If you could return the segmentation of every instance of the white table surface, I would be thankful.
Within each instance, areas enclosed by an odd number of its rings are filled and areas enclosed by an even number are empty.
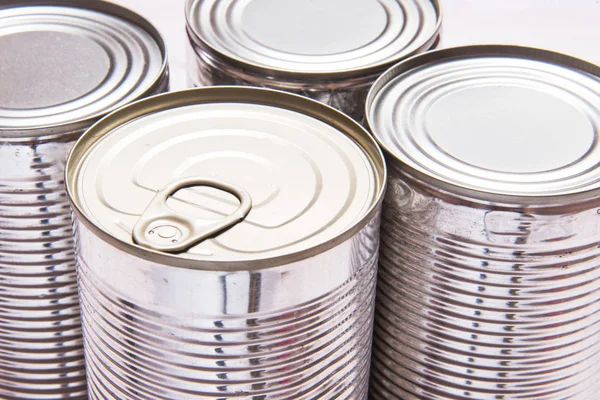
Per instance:
[[[466,44],[487,43],[517,44],[545,48],[569,54],[600,64],[600,0],[441,0],[444,17],[441,47],[447,47]],[[186,46],[184,7],[185,0],[111,0],[139,13],[151,21],[163,35],[167,43],[171,73],[171,90],[181,89],[187,87],[185,68]]]

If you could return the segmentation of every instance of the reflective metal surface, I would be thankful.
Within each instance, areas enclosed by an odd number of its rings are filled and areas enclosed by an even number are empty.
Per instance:
[[[2,62],[0,105],[0,399],[87,399],[70,210],[64,187],[64,170],[67,154],[76,138],[103,111],[145,94],[166,90],[167,80],[162,41],[152,28],[145,22],[139,26],[131,22],[144,22],[137,15],[107,3],[91,1],[35,2],[8,1],[0,5],[0,58]],[[136,46],[142,37],[155,40],[151,47],[159,52],[158,59],[134,65],[128,62],[122,47],[129,43]],[[135,85],[120,87],[118,82],[134,74]],[[114,54],[104,53],[120,42]],[[110,16],[110,10],[117,11],[120,17]]]
[[[63,187],[65,157],[73,142],[54,142],[35,144],[0,144],[0,398],[13,400],[22,399],[85,399],[86,388],[72,234],[69,205]]]
[[[600,97],[600,68],[577,59],[546,51],[507,46],[472,46],[438,51],[399,65],[384,74],[374,86],[369,99],[369,122],[384,147],[411,168],[423,174],[452,185],[492,193],[527,196],[550,196],[581,192],[600,187],[600,149],[597,145],[600,122],[600,109],[597,104]]]
[[[218,63],[204,54],[190,52],[187,59],[189,83],[191,86],[198,87],[218,85],[234,85],[266,87],[273,87],[314,99],[344,112],[359,122],[363,121],[364,115],[364,104],[368,91],[376,76],[370,76],[365,79],[346,80],[344,88],[331,83],[311,84],[296,82],[278,82],[275,86],[272,79],[249,76],[243,71],[236,71],[225,65]]]
[[[352,119],[315,101],[282,92],[253,88],[211,87],[156,96],[120,109],[88,130],[76,144],[67,164],[67,190],[76,214],[76,236],[85,348],[92,399],[224,399],[228,398],[317,399],[366,399],[368,378],[377,258],[380,207],[385,185],[384,159],[373,138]],[[192,235],[194,224],[212,220],[217,224],[243,213],[249,212],[234,224],[177,252],[162,246],[162,240],[133,243],[134,226],[150,212],[152,223],[135,235],[170,239],[174,245]],[[169,212],[154,212],[157,201],[163,209],[165,194],[174,193],[166,198]],[[132,171],[132,175],[122,176],[122,170]],[[155,242],[168,252],[158,251]],[[194,184],[199,187],[176,190]]]
[[[382,221],[381,246],[372,367],[371,399],[462,399],[594,400],[600,388],[600,222],[598,197],[587,204],[570,204],[565,208],[542,207],[534,203],[509,207],[473,203],[473,199],[445,195],[435,188],[411,178],[390,162],[390,177]]]
[[[0,57],[3,67],[0,84],[4,89],[0,95],[0,129],[4,138],[20,139],[84,130],[96,119],[109,111],[149,93],[154,93],[157,86],[166,85],[166,52],[160,35],[149,23],[130,11],[112,4],[99,1],[47,0],[34,3],[23,1],[11,1],[0,6]]]
[[[593,142],[586,157],[572,156],[591,126],[577,125],[581,118],[595,119],[594,102],[584,106],[583,98],[597,92],[596,66],[557,54],[522,48],[486,46],[478,48],[450,49],[408,60],[375,84],[369,100],[378,99],[376,91],[432,71],[445,62],[450,69],[433,76],[428,91],[419,91],[419,84],[412,86],[419,93],[435,93],[437,81],[448,81],[446,98],[469,94],[470,89],[480,93],[477,103],[454,97],[455,103],[444,110],[456,112],[454,121],[434,110],[419,110],[436,102],[418,101],[409,90],[388,98],[369,111],[369,121],[379,141],[387,147],[389,174],[388,191],[384,203],[371,384],[372,399],[484,399],[587,400],[596,398],[600,385],[600,198],[594,184],[577,186],[573,177],[550,180],[549,176],[561,177],[557,164],[567,171],[600,161]],[[450,151],[438,156],[422,135],[423,131],[444,144]],[[388,108],[376,109],[387,102],[414,108],[412,113],[390,113]],[[478,135],[489,139],[488,148],[481,148],[477,136],[466,142],[474,126],[479,126]],[[452,180],[440,171],[447,171],[452,151],[454,155]],[[447,121],[444,139],[439,139],[437,122]],[[404,150],[412,135],[420,151]],[[530,101],[525,110],[522,101],[539,94],[541,102]],[[549,105],[552,112],[540,119],[540,107]],[[567,102],[581,114],[565,114]],[[573,116],[565,128],[557,119]],[[505,91],[514,87],[512,102]],[[529,141],[528,152],[518,147]],[[468,86],[481,77],[481,85]]]
[[[79,222],[77,236],[83,324],[91,399],[140,399],[165,400],[257,398],[274,399],[366,399],[368,379],[378,242],[379,218],[375,219],[352,238],[315,257],[282,266],[250,271],[216,271],[177,268],[137,258],[108,244]]]
[[[189,58],[190,83],[197,86],[216,84],[241,84],[268,87],[291,91],[316,99],[341,110],[358,120],[362,119],[364,100],[369,86],[383,69],[401,59],[431,48],[438,37],[441,21],[441,12],[436,0],[339,1],[333,0],[305,3],[265,0],[241,1],[189,0],[186,5],[188,35],[193,49]]]

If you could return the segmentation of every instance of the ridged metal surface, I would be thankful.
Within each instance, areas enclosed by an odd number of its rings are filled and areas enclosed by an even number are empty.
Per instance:
[[[75,265],[69,204],[64,189],[64,166],[67,153],[74,142],[51,142],[35,144],[0,144],[0,399],[86,399],[86,390]]]
[[[110,3],[94,1],[47,1],[37,2],[12,1],[0,6],[0,52],[9,62],[4,64],[4,95],[0,97],[0,400],[24,400],[87,399],[86,381],[70,208],[64,186],[64,171],[67,155],[79,135],[106,112],[141,97],[168,89],[168,74],[163,43],[155,29],[137,15]]]
[[[585,204],[522,207],[499,204],[493,207],[483,202],[446,193],[408,177],[398,168],[397,162],[390,165],[388,191],[384,206],[371,387],[372,399],[462,399],[592,400],[597,398],[600,389],[600,203],[593,198]]]
[[[245,72],[220,63],[211,57],[197,46],[192,44],[188,49],[188,81],[191,86],[197,87],[219,85],[235,85],[254,86],[284,90],[314,99],[342,111],[360,123],[364,117],[364,109],[365,101],[368,91],[377,76],[370,76],[360,79],[350,79],[338,85],[331,82],[319,84],[302,82],[295,82],[275,81],[266,77],[259,77],[250,75]]]
[[[79,132],[63,132],[63,142],[60,135],[51,140],[24,137],[0,142],[0,399],[87,399],[77,288],[76,267],[74,256],[70,208],[64,186],[64,169],[67,156]],[[168,76],[164,75],[153,90],[164,93],[168,88]]]
[[[278,267],[246,271],[212,271],[171,267],[139,259],[107,244],[80,222],[75,223],[83,325],[91,399],[149,399],[155,400],[247,398],[254,399],[367,399],[371,336],[379,239],[379,213],[358,234],[330,250],[309,259]]]

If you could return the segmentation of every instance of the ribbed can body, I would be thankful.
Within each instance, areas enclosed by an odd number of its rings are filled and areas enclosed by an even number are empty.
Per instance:
[[[64,168],[67,154],[74,141],[35,141],[27,143],[0,142],[0,399],[86,399],[86,390],[76,276],[69,203],[64,188]]]
[[[359,79],[350,79],[345,82],[333,82],[311,83],[303,81],[294,82],[250,75],[244,71],[219,62],[213,58],[202,49],[192,43],[188,48],[187,62],[188,66],[188,82],[190,86],[197,87],[220,85],[238,85],[262,87],[283,90],[314,99],[339,110],[350,116],[355,120],[361,122],[364,118],[364,112],[365,102],[369,88],[378,75]]]
[[[45,137],[0,138],[0,399],[87,399],[86,382],[72,226],[71,211],[64,184],[64,172],[67,157],[81,131],[61,132]],[[168,76],[165,72],[150,93],[160,93],[168,90]]]
[[[179,268],[144,260],[119,250],[98,237],[84,223],[76,222],[76,240],[84,336],[90,395],[90,399],[149,399],[156,400],[248,398],[253,399],[367,399],[372,333],[372,326],[379,241],[379,212],[365,227],[349,239],[326,251],[310,258],[277,267],[244,271],[227,271]]]
[[[493,204],[447,193],[407,176],[396,164],[390,165],[388,188],[382,220],[382,238],[375,324],[371,394],[373,399],[482,399],[588,400],[597,398],[600,386],[600,249],[599,201],[590,198],[586,203],[520,207],[508,204]]]

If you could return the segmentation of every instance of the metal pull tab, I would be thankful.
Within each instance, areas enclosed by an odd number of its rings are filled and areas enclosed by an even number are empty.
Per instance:
[[[209,237],[238,223],[246,217],[252,206],[251,196],[244,190],[217,180],[197,178],[186,178],[171,183],[158,191],[139,219],[133,229],[133,239],[136,244],[155,250],[167,252],[181,252]],[[167,199],[177,191],[191,186],[204,186],[216,188],[230,193],[238,198],[240,205],[235,212],[220,220],[194,220],[174,212],[167,205]]]

